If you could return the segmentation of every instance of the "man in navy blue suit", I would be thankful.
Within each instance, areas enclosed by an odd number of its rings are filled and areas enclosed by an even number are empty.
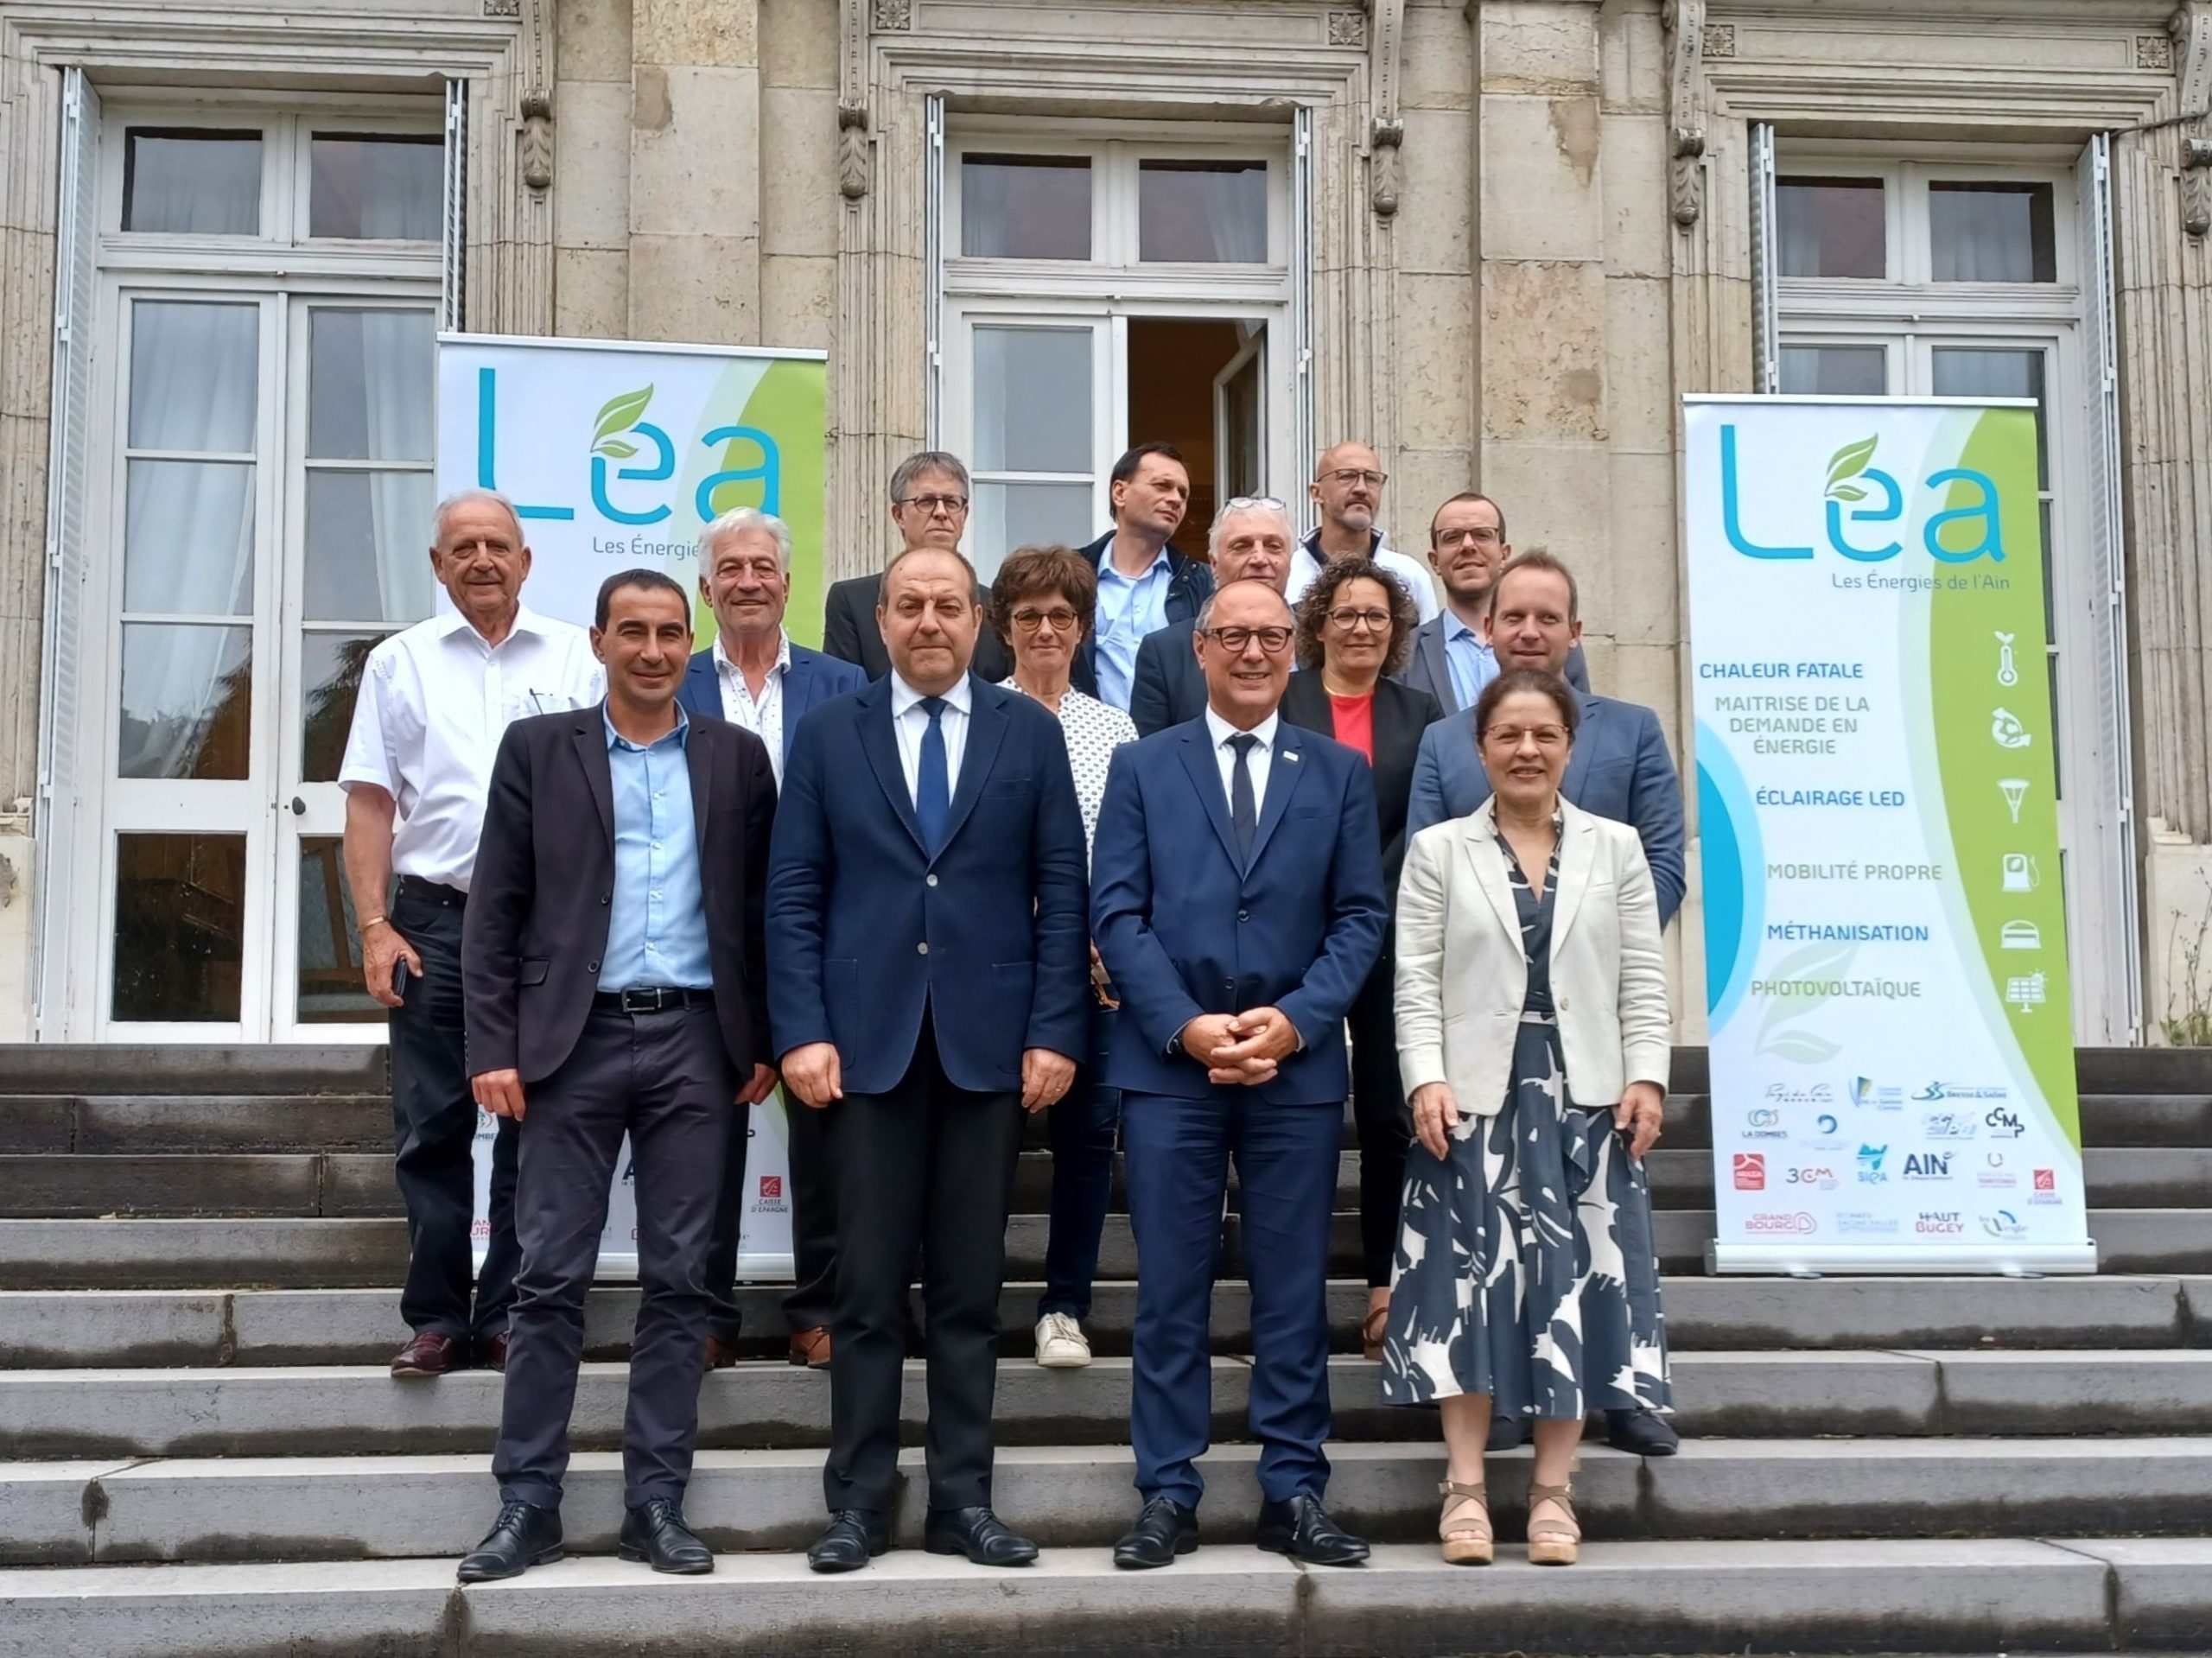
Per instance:
[[[1330,1424],[1325,1280],[1348,1076],[1343,1021],[1380,951],[1387,915],[1373,784],[1358,753],[1278,719],[1295,634],[1289,607],[1272,582],[1243,579],[1219,588],[1199,615],[1195,650],[1209,689],[1205,713],[1115,753],[1094,846],[1092,931],[1122,1004],[1105,1076],[1123,1095],[1123,1147],[1140,1265],[1131,1426],[1142,1511],[1113,1555],[1121,1567],[1162,1566],[1194,1547],[1211,1413],[1209,1317],[1230,1159],[1239,1173],[1243,1259],[1251,1293],[1250,1430],[1261,1444],[1258,1546],[1317,1564],[1356,1565],[1369,1551],[1322,1507]]]
[[[1088,1039],[1090,982],[1084,832],[1061,727],[1042,704],[970,676],[981,619],[973,569],[956,551],[920,549],[900,555],[886,571],[877,618],[892,664],[888,677],[821,706],[799,726],[784,779],[769,877],[770,1019],[785,1088],[827,1118],[841,1213],[825,1500],[833,1519],[808,1553],[816,1571],[851,1571],[886,1547],[896,1496],[907,1288],[919,1255],[926,1322],[928,1509],[924,1546],[990,1566],[1026,1566],[1038,1552],[992,1512],[992,1423],[1007,1212],[1025,1116],[1065,1094]]]
[[[703,529],[697,543],[700,591],[716,619],[716,639],[692,657],[677,700],[690,714],[728,720],[762,738],[779,785],[798,724],[812,706],[868,683],[863,669],[792,643],[783,626],[791,593],[791,537],[782,519],[742,506],[723,513]],[[786,1109],[795,1283],[784,1302],[792,1363],[825,1369],[832,1353],[829,1324],[835,1289],[836,1205],[819,1114]],[[707,1265],[711,1305],[706,1362],[710,1369],[735,1363],[741,1328],[734,1277],[745,1200],[747,1134],[734,1135]]]

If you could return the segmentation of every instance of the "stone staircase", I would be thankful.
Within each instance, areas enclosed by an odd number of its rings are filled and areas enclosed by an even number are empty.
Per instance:
[[[1716,1279],[1701,1270],[1712,1194],[1700,1053],[1680,1055],[1667,1148],[1653,1160],[1684,1450],[1649,1464],[1592,1445],[1577,1489],[1590,1545],[1573,1571],[1530,1569],[1510,1543],[1489,1570],[1446,1569],[1430,1543],[1440,1460],[1427,1413],[1386,1411],[1351,1338],[1365,1297],[1354,1269],[1357,1152],[1347,1149],[1338,1193],[1334,1510],[1381,1545],[1363,1571],[1308,1570],[1246,1547],[1257,1496],[1242,1421],[1249,1368],[1242,1286],[1216,1292],[1216,1434],[1204,1550],[1167,1572],[1118,1574],[1104,1552],[1134,1510],[1127,1432],[1135,1251],[1120,1214],[1109,1223],[1089,1370],[1048,1374],[1027,1358],[1050,1170],[1041,1147],[1023,1155],[999,1398],[998,1506],[1048,1549],[1033,1570],[999,1574],[902,1548],[853,1579],[813,1579],[797,1553],[818,1527],[827,1380],[768,1357],[782,1331],[772,1286],[748,1293],[762,1359],[707,1377],[690,1519],[725,1554],[711,1579],[670,1580],[613,1560],[626,1339],[635,1293],[615,1286],[593,1293],[565,1520],[574,1558],[512,1584],[459,1591],[451,1567],[489,1521],[499,1377],[480,1372],[404,1385],[386,1377],[404,1241],[391,1178],[381,1050],[0,1049],[0,1653],[434,1655],[764,1652],[1297,1655],[2094,1651],[2212,1648],[2212,1055],[2120,1051],[2082,1054],[2090,1209],[2107,1271],[2094,1279]],[[1526,1453],[1492,1464],[1502,1536],[1517,1536]],[[919,1540],[918,1479],[898,1521],[902,1542]],[[906,1410],[918,1440],[923,1379],[910,1365]]]

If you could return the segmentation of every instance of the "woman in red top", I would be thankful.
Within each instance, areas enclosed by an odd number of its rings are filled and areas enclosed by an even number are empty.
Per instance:
[[[1332,561],[1309,587],[1298,608],[1297,663],[1280,708],[1282,719],[1358,749],[1372,766],[1386,880],[1394,912],[1413,773],[1424,728],[1445,713],[1434,696],[1395,680],[1409,662],[1420,616],[1411,596],[1394,576],[1367,559],[1347,557]],[[1370,1302],[1360,1332],[1366,1357],[1380,1358],[1410,1125],[1399,1077],[1394,1007],[1394,958],[1387,933],[1384,950],[1350,1013],[1353,1105],[1360,1149],[1361,1241]]]

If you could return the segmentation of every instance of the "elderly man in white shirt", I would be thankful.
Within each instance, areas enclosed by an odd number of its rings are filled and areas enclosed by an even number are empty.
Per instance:
[[[583,629],[536,615],[518,597],[532,561],[512,504],[494,492],[472,488],[439,504],[430,561],[453,607],[378,644],[365,665],[340,782],[348,794],[343,855],[361,937],[366,988],[389,1015],[397,1181],[409,1220],[410,1258],[399,1311],[414,1334],[390,1364],[394,1377],[435,1376],[479,1362],[503,1370],[518,1248],[514,1231],[515,1123],[501,1120],[495,1145],[488,1255],[480,1277],[471,1261],[474,1193],[472,1153],[478,1121],[465,1054],[461,962],[462,923],[493,760],[507,724],[520,717],[590,705],[602,695],[601,672]]]

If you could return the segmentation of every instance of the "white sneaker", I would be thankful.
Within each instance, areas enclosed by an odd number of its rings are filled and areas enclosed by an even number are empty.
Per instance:
[[[1078,1369],[1090,1365],[1093,1356],[1089,1341],[1077,1319],[1068,1314],[1054,1312],[1041,1317],[1035,1328],[1036,1361],[1040,1367],[1053,1369]]]

